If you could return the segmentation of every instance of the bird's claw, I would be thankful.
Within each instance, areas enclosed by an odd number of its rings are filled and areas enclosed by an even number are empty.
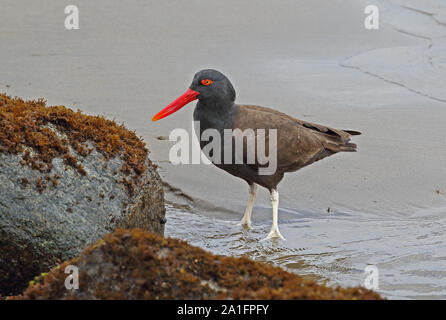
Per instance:
[[[271,239],[275,239],[279,238],[285,241],[287,240],[280,234],[280,233],[278,229],[272,229],[269,234],[263,239],[259,241],[265,241]]]

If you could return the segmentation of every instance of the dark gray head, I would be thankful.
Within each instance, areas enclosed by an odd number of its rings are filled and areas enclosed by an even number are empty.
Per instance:
[[[219,107],[231,105],[235,100],[235,91],[230,81],[221,72],[210,69],[205,69],[196,73],[192,82],[188,90],[162,110],[152,117],[152,121],[157,121],[177,111],[190,102],[199,99],[206,106],[219,106]]]
[[[219,71],[211,69],[205,69],[196,73],[189,88],[200,93],[197,97],[197,99],[204,102],[213,100],[228,101],[235,102],[236,95],[235,91],[231,83],[227,77]]]

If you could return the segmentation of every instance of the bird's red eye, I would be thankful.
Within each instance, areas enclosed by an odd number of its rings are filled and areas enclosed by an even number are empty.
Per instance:
[[[202,84],[206,86],[207,86],[213,83],[213,81],[209,79],[205,79],[201,81]]]

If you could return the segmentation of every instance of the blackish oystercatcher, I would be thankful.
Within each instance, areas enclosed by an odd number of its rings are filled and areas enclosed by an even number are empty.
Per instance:
[[[278,206],[279,196],[277,187],[286,172],[296,171],[314,162],[339,152],[354,152],[357,148],[356,144],[350,142],[350,136],[362,134],[356,131],[335,129],[321,125],[300,120],[278,111],[269,108],[253,105],[243,105],[235,103],[236,93],[231,83],[225,75],[218,71],[210,69],[206,69],[196,73],[188,90],[182,95],[153,117],[154,122],[175,112],[191,101],[198,99],[193,115],[194,121],[199,121],[200,126],[199,135],[200,146],[202,150],[210,141],[201,141],[202,133],[208,129],[213,129],[220,133],[222,146],[220,151],[221,157],[214,157],[210,159],[215,165],[231,174],[244,180],[249,184],[250,198],[241,222],[243,226],[249,229],[251,225],[251,215],[257,188],[257,184],[269,190],[273,213],[271,231],[264,240],[272,238],[283,238],[278,229]],[[275,172],[268,174],[260,174],[259,169],[265,167],[264,160],[260,161],[257,156],[254,161],[247,161],[247,152],[250,143],[258,144],[260,140],[256,140],[262,130],[268,132],[272,129],[276,129],[276,143],[272,146],[276,148],[277,155]],[[225,161],[225,139],[224,130],[234,130],[239,129],[243,132],[250,129],[256,137],[255,139],[243,139],[243,161],[236,162],[237,153],[234,149],[230,155],[231,161]],[[270,153],[269,135],[263,133],[267,147],[267,153]],[[230,145],[234,145],[234,136],[226,138]]]

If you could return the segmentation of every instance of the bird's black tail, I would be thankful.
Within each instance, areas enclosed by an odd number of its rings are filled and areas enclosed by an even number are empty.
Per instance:
[[[354,143],[349,142],[350,140],[349,138],[344,144],[340,146],[340,151],[343,152],[356,152],[357,150],[357,145]],[[360,135],[361,135],[361,132],[352,130],[341,130],[353,136]]]
[[[357,150],[357,145],[353,143],[348,142],[340,146],[340,151],[343,152],[356,152]]]
[[[345,132],[346,132],[351,135],[355,136],[356,135],[361,135],[362,133],[358,131],[350,130],[341,130]]]

